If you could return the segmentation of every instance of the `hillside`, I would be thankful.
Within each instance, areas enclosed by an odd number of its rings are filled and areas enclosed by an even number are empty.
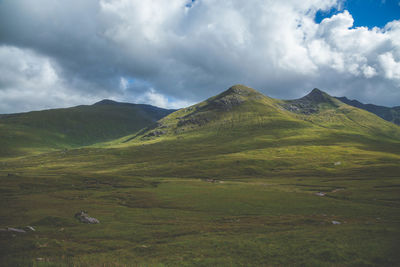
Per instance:
[[[243,135],[247,136],[255,131],[263,130],[259,135],[269,135],[273,131],[282,134],[276,137],[284,137],[284,131],[302,129],[306,131],[311,130],[321,130],[331,129],[331,133],[338,131],[358,133],[372,138],[383,138],[400,140],[399,127],[393,125],[384,121],[371,113],[347,105],[324,92],[318,89],[314,89],[307,95],[297,100],[280,100],[267,97],[255,90],[241,85],[237,85],[218,95],[193,106],[179,110],[160,120],[155,128],[146,129],[140,133],[142,140],[165,136],[180,136],[184,137],[190,133],[197,135],[203,131],[207,131],[207,136],[212,132],[224,135],[242,131]]]
[[[195,105],[176,111],[135,133],[117,139],[87,147],[14,158],[0,158],[0,177],[2,184],[0,199],[0,266],[34,266],[41,261],[47,265],[66,266],[285,266],[399,266],[400,214],[399,190],[400,156],[400,127],[364,110],[350,106],[317,89],[301,99],[284,101],[267,97],[255,90],[242,85],[236,85],[222,93]],[[101,223],[92,225],[79,222],[73,215],[82,210],[86,211]],[[27,225],[34,226],[37,231],[11,235],[6,227],[22,228]]]
[[[368,162],[370,168],[380,169],[381,165],[398,167],[400,151],[400,127],[388,122],[369,112],[347,105],[317,89],[301,99],[284,101],[270,98],[250,88],[237,85],[218,95],[193,106],[178,110],[161,119],[157,123],[143,129],[134,134],[97,146],[96,150],[82,150],[78,153],[72,152],[57,159],[52,158],[51,163],[61,168],[66,167],[65,162],[74,162],[74,166],[89,167],[107,157],[107,164],[102,164],[98,171],[113,173],[121,171],[138,175],[150,176],[154,175],[188,177],[229,177],[266,176],[288,174],[324,173],[328,174],[351,171],[363,167]]]
[[[398,125],[400,125],[400,106],[398,106],[390,108],[388,107],[371,104],[364,104],[356,100],[351,100],[346,97],[335,97],[339,100],[347,104],[361,109],[366,110],[377,115],[378,116],[386,120],[394,123]]]
[[[104,100],[89,106],[80,106],[69,108],[47,110],[13,114],[5,114],[0,116],[0,156],[22,155],[26,153],[45,151],[52,149],[70,148],[92,144],[118,138],[125,135],[133,133],[165,116],[174,111],[160,108],[148,105],[137,104],[121,103],[109,100]]]

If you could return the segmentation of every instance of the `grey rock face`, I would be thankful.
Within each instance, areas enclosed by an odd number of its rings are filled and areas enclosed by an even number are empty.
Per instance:
[[[0,229],[0,232],[4,232],[19,233],[26,233],[26,231],[22,229],[15,228],[9,227],[5,228],[7,229]]]
[[[27,231],[36,231],[36,229],[34,227],[30,226],[26,226],[24,229]]]
[[[98,219],[91,217],[84,211],[81,211],[75,214],[75,218],[77,218],[80,222],[84,223],[93,224],[97,224],[101,222]]]
[[[300,114],[309,115],[319,112],[319,104],[323,103],[331,105],[336,107],[332,97],[320,90],[315,88],[307,95],[299,99],[293,100],[289,100],[282,106],[287,110],[296,113]]]
[[[165,131],[160,130],[157,130],[153,131],[143,137],[153,137],[160,136],[166,133]]]
[[[193,117],[184,118],[180,119],[180,120],[177,125],[179,127],[191,124],[201,126],[209,122],[211,120],[205,117],[195,116],[191,116]]]

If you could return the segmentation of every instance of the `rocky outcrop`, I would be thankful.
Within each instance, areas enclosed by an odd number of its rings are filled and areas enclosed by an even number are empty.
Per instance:
[[[98,219],[91,217],[85,211],[81,211],[75,214],[75,218],[79,220],[80,222],[90,224],[97,224],[101,222]]]
[[[217,108],[218,109],[226,111],[230,110],[235,106],[242,104],[244,101],[244,99],[239,96],[241,95],[237,95],[231,94],[233,95],[228,95],[216,100],[211,103],[213,107]]]
[[[252,100],[259,99],[263,97],[263,95],[255,90],[245,86],[241,85],[235,85],[230,88],[226,91],[218,96],[218,97],[213,99],[209,103],[211,107],[221,110],[226,111],[230,110],[234,107],[242,104],[247,100]]]
[[[9,227],[8,227],[4,229],[0,229],[0,232],[4,232],[17,233],[26,233],[26,231],[22,229],[15,228]]]
[[[156,130],[152,131],[146,135],[142,136],[145,137],[155,137],[160,136],[165,134],[166,132],[162,130]]]
[[[316,88],[307,95],[299,99],[285,101],[285,105],[284,103],[283,106],[286,110],[296,113],[302,114],[309,115],[319,112],[320,108],[319,104],[327,104],[337,108],[337,105],[334,99],[326,93]]]
[[[23,228],[24,229],[10,227],[4,228],[0,228],[0,232],[14,233],[23,234],[27,233],[28,232],[33,232],[37,230],[33,227],[31,226],[27,226]]]
[[[191,124],[192,125],[196,125],[200,126],[204,125],[210,121],[210,119],[206,117],[196,116],[191,116],[186,118],[184,117],[179,119],[177,126],[179,127]]]

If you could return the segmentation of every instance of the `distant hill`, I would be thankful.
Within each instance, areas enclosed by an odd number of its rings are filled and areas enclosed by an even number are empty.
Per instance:
[[[346,97],[336,97],[336,99],[338,99],[344,103],[358,108],[363,109],[375,114],[383,119],[394,123],[398,125],[400,125],[400,106],[398,106],[390,108],[388,107],[371,104],[364,104],[356,100],[351,100]]]
[[[174,111],[160,108],[149,105],[139,104],[120,103],[110,100],[104,100],[89,106],[85,105],[68,108],[44,110],[13,114],[4,114],[0,116],[0,156],[20,155],[30,152],[39,152],[54,148],[70,148],[80,146],[88,145],[121,137],[135,132],[151,124]]]

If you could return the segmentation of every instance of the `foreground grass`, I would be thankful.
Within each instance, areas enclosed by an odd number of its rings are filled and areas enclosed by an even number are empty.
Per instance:
[[[241,266],[301,265],[312,266],[396,266],[400,264],[398,252],[400,236],[400,163],[398,143],[390,141],[385,142],[364,136],[332,131],[326,134],[313,130],[291,132],[275,137],[274,133],[260,135],[261,130],[250,131],[244,138],[242,133],[196,136],[138,143],[127,146],[59,151],[33,156],[0,160],[0,228],[33,225],[38,231],[14,236],[3,233],[0,239],[0,265],[41,266],[124,266]],[[102,222],[98,225],[85,225],[75,220],[73,215],[80,210],[85,210]],[[325,192],[326,196],[318,197],[315,192]],[[340,221],[341,225],[334,225],[331,221]]]
[[[337,177],[287,177],[210,182],[201,179],[149,178],[66,174],[62,175],[29,175],[7,176],[3,173],[1,178],[2,184],[0,218],[0,227],[34,226],[38,231],[17,235],[2,234],[0,260],[3,265],[34,265],[43,266],[64,264],[69,265],[156,265],[198,265],[202,266],[219,265],[227,266],[238,265],[302,265],[313,266],[349,265],[394,266],[400,263],[398,252],[400,236],[399,222],[400,214],[398,177],[376,177],[363,175],[357,179],[345,179]],[[82,208],[101,221],[100,225],[87,225],[77,222],[72,216]],[[319,197],[314,194],[319,191],[326,192],[327,196]],[[332,225],[333,220],[341,222],[341,225]]]

